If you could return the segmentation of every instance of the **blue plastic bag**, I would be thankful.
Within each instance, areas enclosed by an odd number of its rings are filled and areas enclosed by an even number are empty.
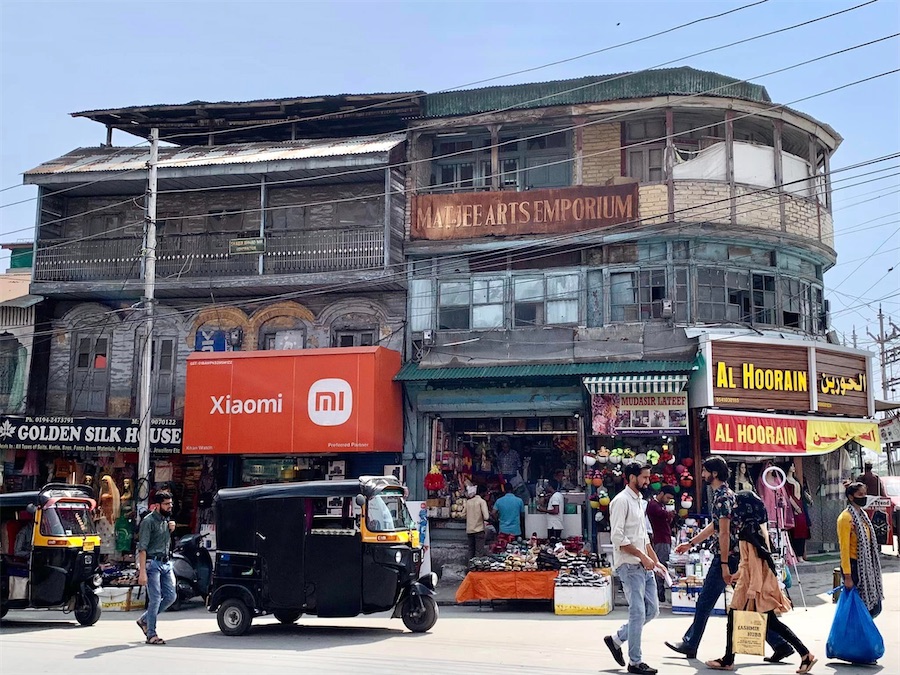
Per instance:
[[[826,655],[829,659],[834,658],[854,663],[873,663],[883,656],[885,651],[883,639],[856,588],[843,589],[840,596],[826,646]]]

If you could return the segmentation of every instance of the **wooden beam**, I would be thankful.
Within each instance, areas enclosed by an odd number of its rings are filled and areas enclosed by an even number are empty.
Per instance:
[[[783,178],[783,120],[773,120],[773,127],[774,149],[774,168],[776,188],[778,190],[780,227],[781,231],[786,231],[786,197],[784,193]]]
[[[491,190],[496,191],[500,189],[501,183],[499,149],[499,134],[501,125],[494,124],[489,126],[491,141]],[[477,166],[473,169],[477,170]]]
[[[578,117],[572,119],[575,125],[574,143],[575,147],[574,179],[573,181],[574,185],[583,185],[583,130],[584,118]]]
[[[736,193],[734,175],[734,132],[733,125],[734,111],[729,109],[725,111],[726,159],[726,176],[729,187],[730,221],[733,227],[737,227]]]
[[[665,120],[666,126],[665,172],[667,189],[667,209],[668,213],[667,220],[670,223],[674,222],[675,200],[675,191],[673,171],[675,164],[674,129],[674,110],[669,106],[666,110],[666,116]]]
[[[826,194],[825,192],[826,208],[830,213],[832,209],[832,197],[831,176],[830,161],[831,151],[824,149],[825,186]]]
[[[808,134],[808,143],[810,178],[810,189],[818,213],[820,205],[817,192],[818,186],[817,180],[818,174],[817,145],[817,138],[812,134]],[[822,227],[821,216],[818,219],[818,236],[820,242],[822,239]]]

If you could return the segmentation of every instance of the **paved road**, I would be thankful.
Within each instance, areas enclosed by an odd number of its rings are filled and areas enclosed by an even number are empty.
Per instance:
[[[382,616],[343,620],[302,619],[296,625],[282,626],[269,617],[256,621],[248,635],[232,639],[219,634],[214,617],[199,607],[165,614],[160,624],[160,632],[170,643],[160,647],[145,645],[134,622],[138,613],[106,613],[96,627],[82,628],[58,614],[12,611],[0,626],[0,670],[6,675],[47,673],[72,675],[106,673],[155,672],[176,675],[208,671],[220,675],[298,673],[337,674],[426,672],[430,675],[457,675],[465,673],[582,675],[625,672],[614,663],[600,640],[626,619],[624,607],[605,617],[555,617],[544,608],[482,610],[470,607],[441,607],[441,618],[431,633],[417,636],[404,631],[402,623]],[[807,574],[803,580],[810,609],[791,612],[784,619],[820,658],[814,673],[881,673],[888,675],[900,674],[900,569],[896,558],[886,562],[886,610],[877,621],[888,648],[880,667],[859,667],[826,660],[823,652],[835,606],[820,591],[830,584],[830,573]],[[687,661],[663,647],[663,640],[679,639],[691,619],[665,612],[645,628],[645,660],[667,675],[707,672],[700,661]],[[755,657],[738,656],[739,671],[744,675],[794,673],[800,659],[781,665],[765,664]],[[725,619],[713,617],[699,652],[703,659],[720,656],[724,647]]]

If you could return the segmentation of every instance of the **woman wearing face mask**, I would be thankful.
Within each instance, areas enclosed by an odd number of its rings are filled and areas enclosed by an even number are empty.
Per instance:
[[[851,482],[846,485],[845,492],[849,506],[837,518],[837,529],[841,555],[841,566],[844,577],[844,586],[848,589],[856,586],[860,596],[873,618],[879,615],[882,609],[883,588],[878,543],[870,518],[863,509],[867,502],[867,488],[862,482]]]

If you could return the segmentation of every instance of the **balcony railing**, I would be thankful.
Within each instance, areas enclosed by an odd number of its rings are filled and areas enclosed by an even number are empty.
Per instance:
[[[384,231],[380,228],[330,229],[267,236],[262,274],[279,274],[348,271],[378,268],[384,264]],[[139,238],[96,239],[82,240],[40,240],[34,267],[34,279],[38,282],[56,282],[136,279],[140,277],[141,267],[140,255],[142,242]],[[165,235],[159,237],[157,249],[157,277],[163,279],[259,275],[259,257],[255,254],[230,255],[229,240],[252,237],[252,233],[217,234]]]

